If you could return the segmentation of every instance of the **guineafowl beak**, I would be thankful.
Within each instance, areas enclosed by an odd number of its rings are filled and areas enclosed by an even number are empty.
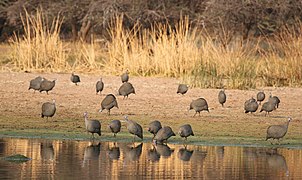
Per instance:
[[[99,109],[98,113],[99,112],[102,112],[103,109]]]

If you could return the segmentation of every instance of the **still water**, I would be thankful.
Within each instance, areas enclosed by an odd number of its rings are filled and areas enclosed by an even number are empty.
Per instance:
[[[189,145],[186,147],[182,145],[160,145],[154,146],[149,143],[94,142],[84,141],[58,140],[24,139],[5,138],[0,140],[0,157],[9,156],[15,154],[21,154],[31,158],[31,160],[21,163],[11,162],[0,159],[0,179],[188,179],[264,179],[268,180],[287,179],[302,179],[302,149],[290,149],[280,148],[276,149],[268,148],[235,147],[217,146],[201,146]]]

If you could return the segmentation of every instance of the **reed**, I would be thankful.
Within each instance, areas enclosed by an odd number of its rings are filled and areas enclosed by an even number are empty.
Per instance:
[[[302,68],[301,53],[302,37],[300,33],[302,29],[302,25],[298,23],[296,29],[285,29],[277,36],[270,38],[249,39],[244,41],[239,39],[228,43],[223,40],[230,39],[231,33],[224,32],[224,37],[216,38],[195,28],[191,28],[189,19],[185,17],[181,19],[174,28],[168,24],[156,24],[150,29],[143,29],[138,22],[131,30],[123,28],[123,16],[117,16],[112,22],[109,28],[110,40],[106,41],[104,46],[95,42],[87,43],[81,41],[74,43],[63,43],[59,36],[60,29],[63,19],[58,16],[49,26],[42,12],[38,10],[35,16],[31,17],[27,13],[23,20],[24,36],[15,35],[10,44],[12,49],[11,59],[16,70],[63,72],[78,71],[103,72],[104,74],[119,75],[127,68],[132,75],[143,76],[162,76],[179,78],[184,82],[196,87],[213,88],[235,88],[242,89],[255,88],[261,86],[301,86]]]

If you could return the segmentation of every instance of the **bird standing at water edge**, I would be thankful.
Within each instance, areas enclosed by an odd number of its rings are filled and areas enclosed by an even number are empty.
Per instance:
[[[135,138],[135,136],[137,136],[142,139],[143,139],[143,130],[141,126],[142,125],[140,125],[136,122],[128,119],[128,116],[126,116],[125,115],[124,120],[127,124],[127,128],[129,133],[133,134],[134,136],[133,141]]]
[[[293,118],[289,117],[287,123],[282,125],[272,125],[267,128],[267,132],[266,141],[269,139],[277,139],[279,144],[280,144],[280,143],[279,139],[284,137],[286,134],[287,133],[289,124],[292,119]],[[272,142],[271,143],[272,145]]]
[[[154,138],[156,134],[162,127],[161,123],[159,121],[155,120],[156,121],[153,121],[150,123],[149,124],[148,132],[152,133],[154,135],[152,139]]]
[[[218,99],[219,103],[223,106],[221,107],[224,107],[224,103],[226,102],[226,97],[225,90],[223,89],[219,92],[218,97]]]
[[[42,118],[46,117],[48,121],[48,117],[53,117],[54,113],[55,115],[56,109],[55,101],[53,98],[52,102],[46,102],[42,104],[42,111],[41,116]]]
[[[187,139],[187,137],[191,135],[191,136],[195,136],[194,135],[192,128],[190,124],[187,124],[180,126],[178,133],[180,136],[185,138],[186,141]]]
[[[112,133],[114,133],[114,137],[116,137],[116,135],[119,131],[120,133],[121,126],[121,122],[118,120],[112,120],[109,125],[109,127]]]
[[[166,127],[161,128],[157,133],[153,139],[153,142],[156,144],[163,144],[165,140],[166,142],[170,137],[175,136],[175,134],[172,129],[172,128],[168,126],[164,126]]]
[[[95,136],[94,138],[94,133],[97,133],[100,137],[101,135],[101,123],[97,120],[88,120],[88,113],[86,112],[84,112],[84,117],[85,125],[87,132],[91,133],[94,140]]]
[[[75,85],[79,85],[78,84],[80,81],[81,83],[80,78],[79,76],[74,74],[75,73],[72,73],[70,79],[72,83],[75,83]]]

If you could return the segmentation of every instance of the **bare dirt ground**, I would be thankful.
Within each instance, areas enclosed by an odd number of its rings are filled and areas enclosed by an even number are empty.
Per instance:
[[[79,74],[81,78],[81,83],[77,86],[70,81],[70,74],[46,74],[32,73],[0,72],[0,134],[5,135],[12,135],[36,133],[62,133],[66,135],[74,133],[80,135],[85,133],[83,114],[86,110],[91,118],[101,120],[104,137],[111,136],[107,127],[108,122],[114,119],[123,119],[123,115],[128,115],[130,119],[139,122],[143,127],[146,130],[150,122],[156,119],[161,121],[163,125],[170,125],[176,133],[180,125],[187,123],[191,124],[195,133],[195,138],[192,137],[192,142],[206,141],[214,141],[218,139],[226,143],[259,144],[265,143],[266,130],[269,125],[285,123],[288,116],[294,118],[283,141],[302,146],[302,125],[301,121],[302,93],[302,88],[276,88],[268,87],[260,90],[264,90],[268,98],[270,92],[280,98],[281,102],[279,108],[266,117],[264,112],[259,113],[260,107],[255,114],[245,114],[243,108],[244,102],[251,97],[255,97],[259,89],[246,91],[240,90],[232,90],[226,89],[227,101],[224,108],[218,103],[218,89],[208,89],[192,88],[184,95],[176,94],[178,84],[179,80],[171,78],[151,77],[134,77],[130,75],[130,81],[134,86],[136,91],[136,95],[131,94],[127,100],[121,96],[117,96],[119,108],[112,108],[110,117],[105,110],[102,113],[98,112],[101,102],[105,95],[110,93],[117,94],[117,90],[122,84],[119,76],[102,76],[105,87],[101,95],[96,95],[95,86],[101,75]],[[57,79],[56,85],[49,95],[28,89],[29,85],[29,81],[39,75],[44,77],[50,80]],[[195,110],[187,111],[191,101],[200,97],[204,97],[208,102],[210,113],[206,112],[202,112],[200,116],[193,117]],[[56,99],[57,112],[54,117],[47,120],[40,117],[42,103]],[[122,132],[128,135],[126,128],[122,127]],[[144,131],[144,135],[149,137],[148,131]]]

